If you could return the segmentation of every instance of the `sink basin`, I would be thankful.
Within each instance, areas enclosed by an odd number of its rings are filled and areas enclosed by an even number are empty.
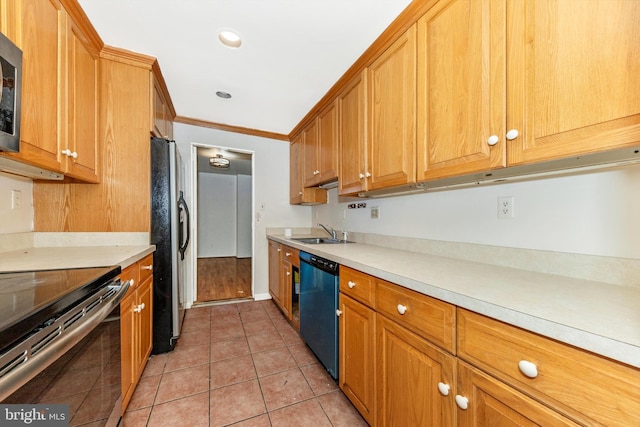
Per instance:
[[[307,237],[309,238],[292,238],[291,240],[306,244],[330,244],[349,243],[353,243],[353,242],[346,240],[327,238]]]

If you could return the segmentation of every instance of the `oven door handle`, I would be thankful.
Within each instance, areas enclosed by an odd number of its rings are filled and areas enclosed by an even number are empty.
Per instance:
[[[107,317],[120,302],[126,293],[133,281],[122,282],[116,279],[80,304],[61,316],[49,322],[47,326],[39,329],[6,352],[0,355],[0,402],[5,399],[54,362],[84,338]]]

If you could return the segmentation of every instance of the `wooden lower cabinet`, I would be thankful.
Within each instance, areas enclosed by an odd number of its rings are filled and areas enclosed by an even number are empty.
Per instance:
[[[455,370],[456,362],[454,357],[442,351],[422,338],[377,313],[376,319],[377,413],[377,426],[454,426],[456,413],[454,400],[455,392]],[[439,393],[439,383],[444,387],[449,389],[446,396]]]
[[[140,262],[129,267],[122,272],[120,280],[134,280],[120,304],[121,355],[122,414],[124,414],[144,369],[152,349],[153,276],[146,270],[150,264],[152,258],[148,256]]]
[[[293,291],[295,270],[299,270],[299,252],[295,249],[285,245],[269,240],[269,248],[268,252],[269,262],[269,292],[275,302],[289,321],[293,321]]]
[[[282,305],[281,298],[280,274],[281,254],[282,250],[280,244],[274,241],[270,240],[268,241],[269,283],[269,292],[276,304],[280,306]]]
[[[340,306],[339,329],[340,333],[339,346],[339,386],[345,394],[370,425],[375,425],[375,390],[375,312],[370,308],[341,293],[340,298]]]
[[[457,394],[456,399],[461,401],[458,408],[458,427],[482,427],[489,426],[494,427],[555,426],[579,426],[576,423],[538,402],[508,386],[500,381],[461,361],[458,361],[457,378]],[[466,405],[466,409],[462,409]]]

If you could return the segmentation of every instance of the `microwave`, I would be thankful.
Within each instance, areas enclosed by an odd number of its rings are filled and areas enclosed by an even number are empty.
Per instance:
[[[0,75],[2,82],[0,97],[0,151],[18,152],[20,145],[20,118],[22,79],[22,51],[2,33],[0,33]]]

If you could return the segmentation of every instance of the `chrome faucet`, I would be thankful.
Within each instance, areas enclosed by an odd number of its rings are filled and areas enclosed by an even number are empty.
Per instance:
[[[317,225],[324,229],[327,233],[331,235],[331,237],[333,240],[337,240],[337,232],[332,227],[323,225],[323,224],[318,223]]]

